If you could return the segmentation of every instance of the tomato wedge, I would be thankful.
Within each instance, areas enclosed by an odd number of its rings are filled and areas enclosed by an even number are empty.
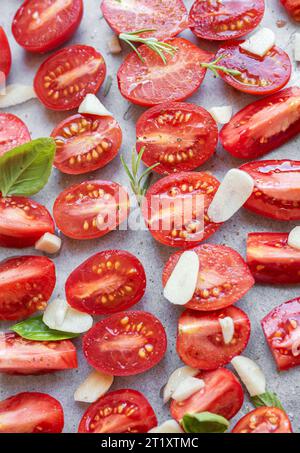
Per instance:
[[[31,140],[30,134],[28,128],[22,120],[16,116],[10,113],[0,113],[0,157],[7,151]]]
[[[139,119],[136,126],[137,144],[137,152],[140,152],[142,148],[145,148],[142,159],[148,167],[156,163],[161,163],[154,169],[157,173],[166,174],[182,171],[189,171],[198,167],[204,163],[214,154],[218,140],[218,131],[216,122],[209,113],[204,108],[191,104],[184,103],[168,102],[152,108],[143,113]]]
[[[300,5],[299,0],[281,0],[281,2],[286,9],[289,14],[293,17],[293,19],[299,22],[300,20]]]
[[[158,364],[162,359],[166,351],[167,341],[165,330],[162,324],[156,317],[149,313],[141,311],[128,311],[115,314],[98,322],[86,333],[83,339],[83,351],[88,362],[91,366],[99,371],[116,376],[125,376],[138,374],[146,371]]]
[[[142,210],[146,224],[154,238],[163,244],[175,247],[191,247],[212,235],[221,225],[212,223],[207,216],[207,210],[219,185],[218,179],[207,173],[187,172],[182,172],[165,177],[153,184],[147,192],[142,206]]]
[[[98,238],[117,228],[117,226],[127,218],[129,211],[129,201],[128,194],[125,188],[118,184],[110,181],[91,180],[70,187],[63,191],[56,199],[53,210],[55,220],[58,227],[68,237],[82,240]],[[98,228],[96,221],[98,217]]]
[[[181,402],[177,402],[174,400],[171,402],[170,411],[173,418],[180,422],[184,415],[187,413],[194,414],[192,413],[211,412],[222,416],[230,420],[240,409],[243,403],[244,397],[242,386],[232,372],[224,368],[219,368],[219,369],[207,372],[201,372],[195,377],[202,379],[206,386],[187,399]]]
[[[193,33],[200,38],[210,40],[225,40],[237,38],[246,35],[256,28],[263,18],[265,8],[265,4],[264,0],[209,0],[211,1],[196,0],[192,7],[189,15],[190,27]]]
[[[17,11],[14,17],[12,25],[12,32],[18,44],[28,51],[42,53],[55,49],[68,40],[76,31],[81,21],[83,14],[83,0],[26,0]]]
[[[10,71],[11,67],[11,60],[12,62],[11,52],[8,40],[5,32],[3,28],[0,25],[0,76],[2,71],[5,77],[7,77]]]
[[[263,155],[277,148],[285,143],[300,132],[300,87],[290,87],[263,99],[257,101],[247,106],[233,116],[229,123],[224,126],[220,133],[220,138],[223,148],[235,157],[243,159],[252,159]]]
[[[248,267],[241,256],[234,250],[226,246],[209,244],[205,244],[191,249],[199,256],[200,267],[196,289],[192,299],[185,306],[194,310],[204,311],[217,310],[232,305],[243,297],[250,289],[254,284],[254,280]],[[183,252],[179,251],[171,256],[165,266],[163,272],[162,281],[164,288],[180,257]]]
[[[101,117],[93,115],[85,115],[77,114],[62,121],[53,131],[50,135],[55,139],[56,145],[56,153],[54,163],[55,167],[64,173],[71,174],[83,174],[101,168],[110,162],[117,154],[122,142],[122,131],[116,120],[112,116]]]
[[[144,269],[140,261],[133,255],[126,251],[118,250],[109,250],[98,253],[87,260],[74,270],[67,279],[65,289],[68,302],[75,309],[92,314],[103,315],[109,314],[125,310],[134,305],[142,298],[145,292],[146,284],[146,277]]]
[[[247,209],[263,216],[279,220],[300,220],[300,161],[282,160],[267,160],[265,161],[257,161],[242,165],[240,168],[248,173],[254,179],[255,185],[253,193],[244,205]]]
[[[145,433],[157,425],[157,420],[154,412],[148,401],[140,392],[129,389],[123,389],[108,393],[89,406],[82,418],[78,430],[79,433]]]
[[[130,53],[125,59],[119,69],[117,74],[119,87],[121,94],[132,103],[144,106],[153,106],[168,101],[178,101],[183,100],[190,96],[198,89],[202,82],[206,73],[206,69],[201,67],[201,63],[208,62],[211,60],[212,54],[199,48],[188,40],[181,38],[172,38],[164,41],[178,49],[173,56],[169,55],[165,55],[167,61],[166,65],[159,56],[155,52],[144,45],[139,47],[139,51],[144,61],[143,63],[135,52]]]
[[[97,50],[90,46],[82,45],[74,45],[61,49],[52,55],[42,63],[36,74],[34,81],[34,88],[39,99],[47,108],[54,110],[70,110],[78,107],[88,93],[96,94],[105,79],[106,71],[106,66],[103,57]]]
[[[54,341],[47,342],[26,340],[14,333],[0,333],[0,373],[24,375],[31,375],[48,373],[77,368],[77,363],[76,348],[70,340]]]
[[[232,433],[273,433],[292,433],[292,429],[290,421],[286,413],[282,410],[276,407],[269,407],[263,406],[254,410],[242,417],[232,430]]]
[[[59,401],[47,394],[34,392],[24,392],[10,397],[0,402],[0,433],[61,433],[64,425],[64,416],[63,409]]]

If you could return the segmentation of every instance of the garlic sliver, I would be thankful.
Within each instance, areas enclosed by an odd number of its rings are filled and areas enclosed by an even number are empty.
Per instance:
[[[43,318],[44,323],[49,327],[53,329],[65,332],[76,333],[81,333],[85,332],[91,328],[93,323],[93,318],[89,314],[81,312],[70,307],[64,299],[58,299],[53,300],[49,302],[44,313]]]
[[[298,226],[297,226],[290,231],[287,242],[290,247],[300,250],[300,227]]]
[[[36,94],[32,86],[30,86],[19,84],[8,85],[3,91],[5,94],[0,94],[0,108],[6,108],[20,104],[24,103],[33,98],[36,98]]]
[[[87,94],[84,99],[80,105],[78,109],[78,113],[83,114],[88,114],[100,116],[112,116],[112,115],[105,107],[97,97],[93,94]]]
[[[266,392],[266,380],[264,374],[260,368],[255,362],[248,358],[243,356],[235,356],[231,361],[231,363],[249,392],[250,396],[255,396],[260,395]]]
[[[61,246],[61,239],[57,236],[48,232],[47,232],[36,242],[35,247],[36,250],[42,251],[49,254],[53,254],[58,252],[60,250]]]
[[[75,391],[74,398],[75,401],[90,403],[92,403],[96,401],[107,392],[113,383],[114,377],[95,370],[91,372],[88,376]]]
[[[164,422],[160,425],[147,432],[152,433],[184,433],[184,432],[180,425],[174,420],[171,420],[171,419]]]
[[[163,395],[163,399],[164,403],[167,403],[171,398],[173,394],[176,389],[180,384],[183,381],[188,377],[191,376],[196,376],[199,372],[199,370],[192,368],[188,366],[184,366],[175,370],[170,376],[167,383],[164,388]]]
[[[231,105],[227,106],[213,107],[209,109],[209,112],[217,123],[222,124],[227,124],[230,120],[232,116],[233,110]]]
[[[181,402],[187,399],[194,394],[206,386],[203,380],[190,376],[185,379],[181,382],[173,393],[172,395],[172,399],[178,402]]]
[[[271,29],[267,28],[262,28],[255,33],[242,43],[239,47],[248,52],[255,55],[261,57],[265,56],[270,49],[275,45],[275,39],[276,41],[275,33]]]
[[[221,326],[223,338],[225,344],[229,344],[232,340],[234,335],[234,322],[232,318],[230,317],[227,317],[223,318],[219,318],[219,322]]]

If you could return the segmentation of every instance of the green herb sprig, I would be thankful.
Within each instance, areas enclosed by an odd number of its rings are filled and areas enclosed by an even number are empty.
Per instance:
[[[57,341],[74,338],[79,336],[79,333],[71,333],[50,329],[43,321],[42,316],[37,316],[39,317],[30,318],[23,321],[12,326],[10,329],[15,332],[23,338],[34,341]]]
[[[219,77],[219,71],[223,72],[225,74],[236,76],[241,75],[240,71],[234,69],[230,69],[224,66],[218,64],[225,56],[226,55],[221,55],[213,61],[208,63],[201,63],[201,66],[208,69],[212,71],[215,77]]]

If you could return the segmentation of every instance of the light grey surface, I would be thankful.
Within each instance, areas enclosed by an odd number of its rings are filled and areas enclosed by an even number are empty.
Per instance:
[[[60,256],[56,258],[57,280],[54,296],[64,293],[64,283],[69,273],[86,258],[99,251],[112,248],[121,248],[136,254],[144,264],[148,280],[146,295],[136,308],[149,311],[158,316],[166,328],[169,342],[166,357],[158,366],[143,375],[116,379],[112,389],[128,387],[142,391],[153,406],[160,422],[169,417],[168,407],[163,407],[159,394],[159,390],[172,370],[180,365],[175,346],[177,319],[181,310],[172,306],[162,297],[161,272],[165,262],[174,250],[156,242],[148,232],[116,231],[98,240],[79,242],[65,238]],[[292,421],[295,430],[299,432],[300,412],[300,401],[298,397],[300,386],[300,368],[279,374],[264,339],[259,322],[274,306],[300,295],[299,287],[276,287],[256,285],[238,304],[250,317],[252,326],[251,339],[244,354],[259,362],[266,374],[269,388],[277,392]],[[84,0],[85,12],[82,24],[71,42],[93,45],[102,52],[107,64],[109,74],[113,76],[113,85],[103,104],[114,113],[122,128],[124,139],[121,151],[128,160],[135,141],[134,123],[143,110],[135,105],[130,108],[130,119],[124,120],[123,116],[130,104],[121,97],[117,87],[116,71],[125,55],[113,56],[108,54],[106,44],[112,33],[100,13],[100,0]],[[46,391],[61,401],[65,411],[65,432],[75,432],[81,417],[87,405],[75,403],[73,399],[74,391],[88,372],[88,366],[81,353],[81,340],[77,339],[79,370],[34,377],[0,376],[0,399],[24,391]],[[245,257],[245,239],[248,231],[288,231],[293,224],[274,222],[241,210],[235,217],[226,223],[208,242],[230,245]],[[13,64],[9,83],[31,83],[36,70],[45,57],[26,53],[14,41],[9,30],[14,13],[21,2],[17,0],[1,1],[0,5],[0,22],[8,33],[13,52]],[[66,176],[54,169],[48,185],[34,198],[51,209],[58,193],[70,184],[99,177],[127,184],[127,180],[118,157],[113,162],[103,169],[87,176]],[[255,98],[238,92],[208,74],[199,91],[187,101],[207,107],[232,104],[235,112]],[[8,110],[22,118],[28,125],[33,138],[49,135],[55,125],[70,114],[47,111],[36,99]],[[277,43],[293,57],[292,35],[298,27],[290,21],[278,0],[267,0],[267,11],[262,24],[271,27],[277,34]],[[228,169],[239,166],[240,162],[232,158],[219,146],[216,154],[203,168],[211,171],[220,179]],[[264,158],[290,158],[299,159],[299,137]],[[196,39],[189,30],[182,34],[203,48],[214,49],[218,47]],[[19,254],[18,250],[0,249],[1,259]],[[243,408],[235,420],[252,408],[246,398]],[[282,29],[276,25],[278,19],[288,21]],[[28,255],[34,252],[31,248],[20,252]],[[184,2],[189,9],[193,1],[189,0]],[[1,331],[9,324],[1,323]]]

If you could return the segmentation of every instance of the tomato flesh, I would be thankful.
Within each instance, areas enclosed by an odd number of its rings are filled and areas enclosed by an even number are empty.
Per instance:
[[[281,0],[281,2],[288,12],[293,18],[295,20],[299,22],[300,20],[300,4],[299,0]]]
[[[3,28],[0,25],[0,77],[2,72],[6,78],[9,74],[11,67],[11,60],[12,62],[11,52],[8,40],[5,32]],[[3,81],[0,82],[4,82],[4,79]]]
[[[0,157],[7,151],[31,140],[30,134],[28,129],[24,122],[21,119],[14,115],[9,113],[0,113]]]
[[[232,433],[273,433],[292,433],[292,429],[290,421],[286,413],[282,410],[275,407],[271,407],[263,406],[254,410],[242,417],[232,430]]]

